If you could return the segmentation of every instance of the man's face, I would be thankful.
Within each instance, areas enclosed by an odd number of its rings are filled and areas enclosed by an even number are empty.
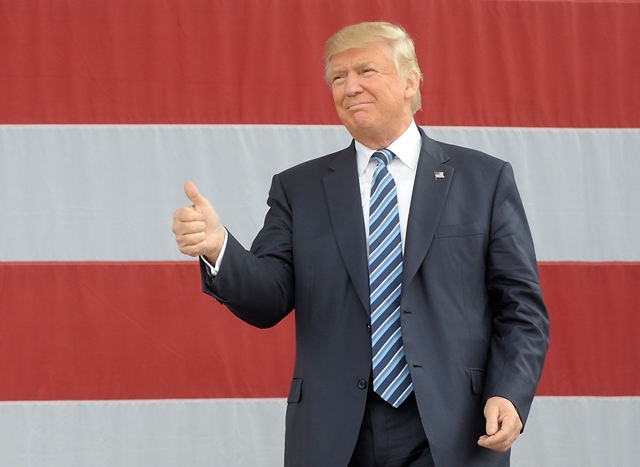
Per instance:
[[[375,43],[364,47],[350,49],[336,54],[331,58],[329,80],[338,116],[354,138],[375,150],[377,144],[389,144],[407,128],[412,118],[411,99],[418,87],[412,85],[408,79],[401,80],[393,62],[391,47],[383,43]]]

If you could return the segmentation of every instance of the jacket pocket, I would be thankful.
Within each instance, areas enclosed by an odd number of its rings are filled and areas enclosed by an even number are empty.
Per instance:
[[[301,398],[301,392],[303,380],[302,378],[294,378],[291,383],[289,394],[287,401],[289,403],[296,403],[300,402]]]
[[[484,390],[485,370],[476,368],[470,368],[471,382],[471,388],[473,393],[477,395],[482,395]]]

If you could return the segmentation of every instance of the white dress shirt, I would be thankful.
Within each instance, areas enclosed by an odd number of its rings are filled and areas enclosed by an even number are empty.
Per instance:
[[[395,182],[399,207],[399,211],[402,245],[404,249],[409,212],[418,161],[422,143],[421,136],[414,121],[397,140],[386,147],[396,155],[387,167]],[[367,240],[369,233],[369,210],[371,185],[377,162],[370,160],[376,149],[369,148],[355,141],[358,171],[365,228]]]

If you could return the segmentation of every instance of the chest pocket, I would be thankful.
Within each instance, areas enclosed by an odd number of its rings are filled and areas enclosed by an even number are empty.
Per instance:
[[[478,222],[473,222],[471,223],[442,225],[438,227],[433,238],[467,237],[466,236],[482,235],[483,233],[482,225]]]

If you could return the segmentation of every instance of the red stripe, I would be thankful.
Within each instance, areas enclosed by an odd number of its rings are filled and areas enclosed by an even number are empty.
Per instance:
[[[259,1],[109,0],[101,2],[14,0],[0,0],[0,123],[196,123],[339,124],[323,78],[322,54],[325,38],[345,24],[375,18],[403,24],[415,38],[426,79],[423,89],[425,110],[416,117],[421,125],[447,125],[583,127],[640,127],[640,94],[636,77],[640,76],[639,4],[616,2],[453,2],[344,0],[340,2],[263,0]]]
[[[294,325],[291,316],[273,329],[259,330],[242,323],[214,300],[201,293],[198,266],[193,262],[130,263],[0,263],[0,302],[2,306],[2,323],[0,327],[0,400],[70,400],[237,397],[286,397],[292,372],[294,356]],[[551,317],[552,337],[550,351],[539,393],[545,395],[584,395],[613,396],[640,395],[640,349],[637,338],[640,322],[639,305],[640,263],[541,263],[540,268],[543,287]]]
[[[259,330],[242,323],[215,301],[201,293],[198,265],[193,262],[164,263],[0,263],[2,322],[0,326],[0,400],[77,400],[235,397],[281,397],[288,389],[293,366],[292,320],[288,319],[278,327],[268,330]]]
[[[640,263],[623,263],[544,263],[540,265],[541,281],[551,320],[551,344],[539,391],[540,395],[609,396],[640,396],[640,342],[637,335],[640,325]]]

